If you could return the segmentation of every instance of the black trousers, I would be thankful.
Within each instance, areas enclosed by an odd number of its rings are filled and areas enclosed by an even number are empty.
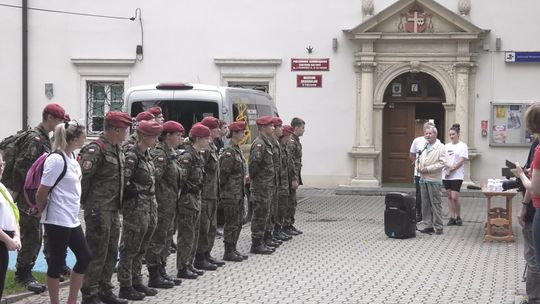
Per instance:
[[[420,176],[415,176],[414,179],[415,179],[416,193],[416,214],[421,216],[422,214],[422,203],[420,186],[419,182],[420,180]]]
[[[0,241],[0,301],[2,298],[6,275],[7,268],[9,263],[9,253],[5,243]],[[14,231],[3,231],[7,234],[12,238],[14,237]]]
[[[73,271],[80,274],[84,274],[91,259],[91,255],[81,226],[71,228],[50,224],[43,224],[48,235],[48,242],[50,253],[47,261],[48,265],[47,276],[53,278],[59,278],[65,264],[65,254],[68,247],[70,248],[76,257],[76,263],[73,269]]]

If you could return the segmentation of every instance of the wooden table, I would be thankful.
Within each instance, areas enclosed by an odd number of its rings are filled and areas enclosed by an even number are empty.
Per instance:
[[[518,192],[514,190],[501,192],[491,192],[483,188],[482,193],[487,197],[487,221],[485,225],[485,230],[484,241],[503,241],[512,242],[514,241],[514,237],[512,229],[512,201],[514,197]],[[505,197],[506,201],[506,209],[498,207],[494,208],[491,207],[491,199],[497,196]]]

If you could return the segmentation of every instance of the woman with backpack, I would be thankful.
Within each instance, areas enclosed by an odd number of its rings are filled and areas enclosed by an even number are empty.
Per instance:
[[[9,256],[8,251],[19,250],[21,249],[20,233],[18,224],[19,216],[19,211],[6,187],[0,182],[0,299],[1,301],[4,286],[7,268],[9,261]],[[2,176],[5,165],[2,153],[0,153],[0,179]]]
[[[74,120],[55,126],[54,139],[52,151],[44,162],[41,183],[37,191],[36,198],[37,208],[41,216],[41,221],[48,236],[49,260],[48,258],[47,283],[51,304],[59,304],[59,279],[65,263],[65,254],[68,246],[76,257],[76,263],[71,274],[70,287],[67,304],[77,304],[77,297],[83,281],[84,275],[91,258],[90,252],[78,217],[80,208],[81,182],[82,173],[81,168],[74,155],[74,151],[81,148],[84,144],[86,137],[86,128]]]

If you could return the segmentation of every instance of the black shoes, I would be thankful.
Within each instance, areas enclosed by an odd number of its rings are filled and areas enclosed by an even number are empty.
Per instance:
[[[98,296],[96,295],[90,297],[86,299],[84,299],[82,300],[82,304],[102,304],[106,302],[102,302]],[[125,303],[126,304],[128,304],[127,299]]]
[[[160,268],[158,269],[161,277],[166,280],[173,282],[174,285],[178,286],[182,283],[181,279],[168,275],[166,271],[166,266],[164,263],[158,267]]]
[[[39,283],[33,276],[31,272],[31,268],[26,268],[22,269],[17,269],[15,273],[15,281],[20,284],[24,285],[27,290],[33,292],[37,294],[44,292],[46,289],[46,285]]]
[[[147,296],[154,296],[158,294],[158,291],[152,288],[150,288],[142,284],[134,284],[133,287],[135,290],[146,295]]]
[[[273,253],[274,251],[266,246],[263,240],[258,238],[257,239],[253,238],[250,252],[254,254],[261,254],[268,255]]]
[[[299,230],[295,227],[292,225],[290,226],[292,230],[296,232],[298,235],[303,234],[303,232]]]
[[[426,233],[430,234],[428,233],[433,233],[435,230],[432,228],[425,228],[419,231],[422,233]]]
[[[187,268],[189,267],[186,267],[180,270],[179,271],[177,275],[178,278],[186,279],[190,279],[190,280],[199,278],[198,277],[198,275]]]
[[[235,248],[235,244],[228,243],[224,243],[225,249],[223,260],[228,261],[236,262],[240,262],[244,260],[244,258],[237,254],[236,255]]]
[[[118,297],[134,301],[140,301],[144,299],[146,295],[145,294],[134,289],[135,288],[131,286],[129,287],[120,287],[119,293]]]
[[[283,232],[290,236],[296,236],[301,234],[297,232],[293,227],[294,226],[285,226],[287,227],[283,227]]]
[[[221,260],[215,258],[211,256],[209,252],[206,252],[205,255],[206,260],[213,264],[214,264],[219,267],[221,267],[225,265],[225,264],[226,263]]]
[[[198,275],[198,276],[202,276],[204,273],[204,271],[196,268],[192,265],[190,264],[188,267],[189,270],[194,273]]]
[[[462,226],[463,224],[463,223],[462,219],[458,216],[456,219],[455,224],[458,226]]]
[[[98,295],[100,302],[95,302],[97,303],[116,304],[129,304],[128,300],[120,298],[119,298],[111,291],[109,291],[105,293],[101,293]],[[83,300],[83,304],[86,304],[85,300],[84,302]],[[95,303],[93,302],[88,302],[93,304]]]
[[[436,235],[442,235],[443,233],[443,229],[436,229],[435,232]]]
[[[193,266],[199,269],[210,271],[214,271],[217,270],[218,266],[217,265],[212,263],[207,260],[205,254],[196,254],[195,260],[193,264]]]
[[[154,266],[148,267],[149,277],[148,286],[151,287],[155,288],[166,289],[172,288],[176,285],[171,281],[164,278],[163,278],[160,272],[161,265],[158,265]]]
[[[452,226],[456,225],[456,219],[452,218],[450,218],[447,224],[447,226]]]

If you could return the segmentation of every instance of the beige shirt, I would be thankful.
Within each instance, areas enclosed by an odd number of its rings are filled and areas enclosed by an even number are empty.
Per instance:
[[[425,168],[429,171],[426,173],[421,173],[421,181],[428,182],[432,182],[441,183],[442,177],[442,170],[446,163],[446,155],[445,146],[440,141],[436,141],[433,145],[429,145],[424,152],[420,155],[419,162],[419,169]]]

